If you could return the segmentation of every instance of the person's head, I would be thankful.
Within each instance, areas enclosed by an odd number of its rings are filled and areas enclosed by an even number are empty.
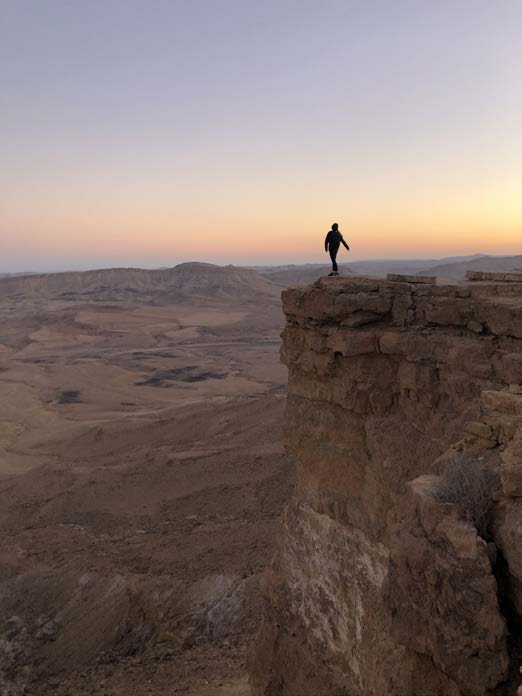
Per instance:
[[[333,223],[331,229],[334,231],[338,231],[338,225],[337,223]]]

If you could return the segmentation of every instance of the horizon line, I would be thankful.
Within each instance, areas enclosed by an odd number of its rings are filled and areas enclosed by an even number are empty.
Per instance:
[[[79,268],[63,267],[58,269],[42,270],[0,270],[0,276],[35,275],[45,275],[67,273],[77,273],[107,270],[140,270],[155,271],[172,269],[182,265],[193,264],[208,265],[223,268],[228,267],[250,269],[254,270],[260,268],[275,268],[287,266],[301,267],[306,266],[325,266],[329,265],[328,261],[320,262],[289,262],[248,264],[228,263],[221,264],[210,261],[202,261],[191,260],[181,261],[171,266],[144,266],[122,265],[102,266]],[[440,261],[455,259],[458,263],[458,259],[498,258],[509,258],[515,256],[521,256],[522,252],[509,254],[487,254],[480,252],[443,256],[429,256],[425,257],[419,256],[375,257],[368,257],[340,263],[339,266],[349,266],[355,264],[371,263],[408,262]]]

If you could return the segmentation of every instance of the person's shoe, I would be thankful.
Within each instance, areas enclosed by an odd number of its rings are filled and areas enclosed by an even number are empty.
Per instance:
[[[333,272],[329,273],[330,278],[332,276],[337,276],[339,275],[338,272]]]

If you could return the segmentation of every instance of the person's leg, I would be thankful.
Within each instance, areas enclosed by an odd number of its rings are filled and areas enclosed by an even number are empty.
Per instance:
[[[332,270],[335,274],[336,273],[338,272],[338,268],[336,260],[338,249],[332,249],[330,246],[329,252],[330,250],[330,255],[332,263]]]

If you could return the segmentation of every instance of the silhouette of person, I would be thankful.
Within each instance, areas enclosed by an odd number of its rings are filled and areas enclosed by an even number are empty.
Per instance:
[[[345,248],[349,251],[350,249],[343,237],[338,228],[338,223],[333,223],[331,229],[327,234],[325,240],[325,251],[329,252],[332,263],[332,272],[328,275],[338,275],[338,268],[336,259],[340,244],[343,244]]]

